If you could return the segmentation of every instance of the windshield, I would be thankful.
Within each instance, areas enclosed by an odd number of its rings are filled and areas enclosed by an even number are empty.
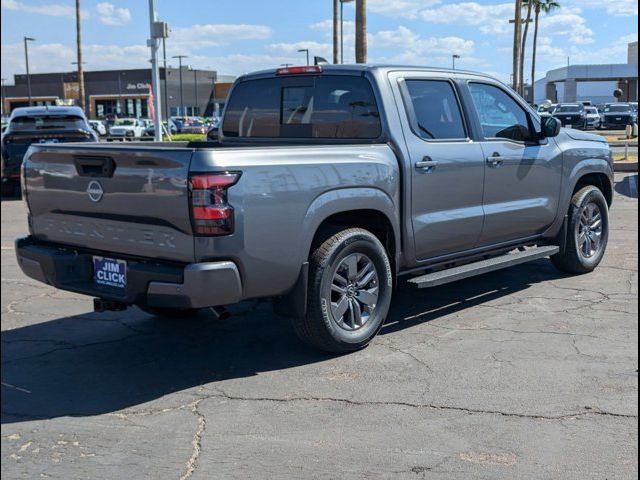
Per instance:
[[[36,116],[20,116],[12,119],[10,123],[12,130],[34,130],[57,129],[82,129],[86,128],[86,124],[85,119],[79,116],[71,115],[38,115]]]
[[[598,110],[595,108],[587,108],[586,111],[587,114],[598,114]]]
[[[605,110],[605,112],[630,112],[632,108],[628,105],[611,105],[613,106],[608,106]]]
[[[135,120],[131,119],[118,119],[120,120],[116,120],[115,124],[117,125],[124,126],[131,126],[135,125]]]
[[[556,109],[555,113],[576,113],[580,112],[580,107],[576,105],[563,105],[565,106],[560,106]]]

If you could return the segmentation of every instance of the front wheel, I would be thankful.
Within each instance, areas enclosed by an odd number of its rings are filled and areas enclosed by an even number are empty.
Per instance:
[[[347,353],[363,348],[371,341],[381,328],[387,315],[392,295],[393,279],[391,267],[386,250],[377,237],[367,230],[356,228],[350,228],[334,234],[317,247],[310,258],[310,267],[307,312],[305,317],[293,320],[294,329],[300,338],[306,343],[318,349],[334,353]]]
[[[604,255],[608,241],[609,229],[608,205],[601,191],[593,186],[586,186],[574,194],[570,206],[565,251],[551,257],[552,262],[559,270],[569,273],[587,273],[593,271],[601,261]]]

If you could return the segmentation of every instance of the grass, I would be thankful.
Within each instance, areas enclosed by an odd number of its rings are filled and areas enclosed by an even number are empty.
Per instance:
[[[638,162],[638,154],[636,153],[629,153],[628,157],[625,159],[624,153],[617,153],[613,155],[613,157],[615,162]]]
[[[176,135],[172,135],[170,140],[168,138],[164,141],[202,141],[206,140],[206,136],[201,134],[174,134]]]

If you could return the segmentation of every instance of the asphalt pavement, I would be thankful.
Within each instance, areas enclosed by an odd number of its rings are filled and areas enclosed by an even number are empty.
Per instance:
[[[285,319],[273,315],[268,304],[251,302],[232,307],[234,316],[223,322],[204,312],[196,318],[164,321],[132,308],[124,312],[92,313],[90,298],[55,290],[26,278],[16,265],[12,239],[27,231],[24,207],[20,201],[2,201],[2,290],[2,411],[1,478],[118,479],[309,478],[330,479],[391,478],[422,479],[637,479],[638,469],[638,223],[637,176],[617,175],[610,244],[602,265],[590,275],[569,276],[558,273],[546,259],[422,292],[403,285],[395,294],[389,320],[374,343],[360,352],[339,357],[317,353],[300,345]]]

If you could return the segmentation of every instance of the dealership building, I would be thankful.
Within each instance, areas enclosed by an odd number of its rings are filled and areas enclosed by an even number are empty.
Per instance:
[[[534,95],[534,102],[539,104],[548,99],[555,103],[584,101],[589,100],[596,104],[620,101],[627,102],[638,102],[638,42],[634,42],[628,45],[627,63],[610,64],[572,65],[547,72],[546,77],[535,82]],[[616,89],[622,94],[618,99],[614,95]]]
[[[149,117],[148,99],[150,94],[151,76],[151,69],[131,69],[127,70],[84,71],[86,113],[89,118],[103,118],[109,115],[140,118]],[[184,115],[198,115],[211,116],[223,107],[227,94],[234,78],[227,76],[220,76],[214,70],[197,70],[184,66],[181,70],[176,68],[160,68],[160,96],[163,112],[170,112],[171,116]],[[30,75],[31,105],[69,105],[78,104],[79,94],[78,71],[53,73],[39,73]],[[28,95],[27,76],[24,74],[14,75],[14,85],[3,85],[2,92],[3,113],[7,114],[14,108],[28,105]]]

